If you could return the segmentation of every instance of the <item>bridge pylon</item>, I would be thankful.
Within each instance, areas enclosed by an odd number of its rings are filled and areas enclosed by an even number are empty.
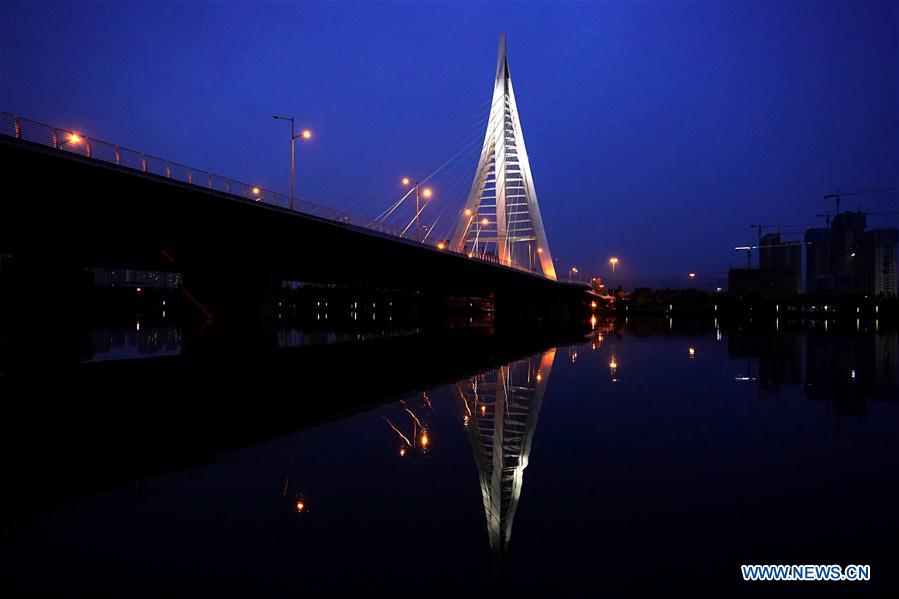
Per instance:
[[[461,216],[451,239],[453,246],[459,251],[536,271],[551,279],[556,280],[556,274],[540,211],[521,126],[506,53],[505,34],[500,34],[499,47],[493,97],[482,150],[472,185]]]

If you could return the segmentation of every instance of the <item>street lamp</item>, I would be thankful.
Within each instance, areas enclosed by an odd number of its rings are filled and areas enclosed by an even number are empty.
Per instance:
[[[572,274],[578,275],[578,269],[575,267],[571,267],[569,275],[569,282],[572,282]]]
[[[612,268],[612,272],[614,276],[616,266],[619,261],[620,260],[616,257],[612,257],[608,260]]]
[[[295,139],[300,138],[307,140],[311,139],[312,135],[311,131],[307,129],[302,130],[298,135],[295,131],[295,120],[293,116],[287,117],[277,115],[273,115],[273,119],[280,120],[290,121],[291,127],[291,152],[290,157],[291,161],[290,178],[290,190],[289,209],[294,210],[295,194]]]
[[[476,228],[476,234],[474,242],[474,246],[468,256],[471,257],[478,252],[480,229],[481,225],[486,226],[490,223],[486,217],[481,220],[475,222]],[[471,217],[473,220],[474,216]]]
[[[427,187],[420,189],[421,183],[417,180],[414,184],[415,198],[415,220],[416,240],[420,243],[422,242],[421,235],[420,214],[421,210],[420,205],[420,196],[426,200],[430,199],[433,194],[432,188]],[[402,183],[405,187],[410,184],[410,180],[407,176],[402,179]]]

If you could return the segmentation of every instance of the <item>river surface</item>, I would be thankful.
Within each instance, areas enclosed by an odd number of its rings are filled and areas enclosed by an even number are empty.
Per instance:
[[[586,595],[629,596],[686,590],[732,594],[785,588],[741,581],[740,564],[871,564],[872,580],[867,583],[794,583],[790,591],[887,596],[899,590],[899,336],[879,323],[734,323],[631,320],[595,324],[575,341],[547,347],[373,402],[359,396],[358,405],[248,444],[237,443],[198,460],[131,473],[125,466],[114,481],[48,500],[38,508],[8,512],[2,526],[2,585],[19,593],[67,595],[255,596],[359,593],[398,596]],[[79,368],[112,361],[179,360],[187,333],[160,325],[125,332],[99,328],[91,333],[93,351]],[[353,367],[311,397],[297,391],[282,400],[302,410],[303,402],[326,403],[353,383],[353,395],[364,395],[366,381],[354,381]],[[351,335],[278,331],[276,352],[291,346],[362,344]],[[299,391],[313,372],[304,371],[305,360],[293,366]],[[28,466],[30,453],[7,451],[6,459]],[[421,332],[411,329],[396,332],[396,344]],[[404,366],[398,363],[384,378],[404,378]],[[264,399],[244,396],[247,415]],[[41,480],[61,473],[41,464]],[[87,473],[93,465],[86,460],[77,467]]]

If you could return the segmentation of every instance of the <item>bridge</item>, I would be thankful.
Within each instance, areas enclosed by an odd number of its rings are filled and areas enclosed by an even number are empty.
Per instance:
[[[275,295],[286,280],[404,290],[420,294],[422,303],[439,312],[450,298],[482,298],[494,303],[498,317],[565,319],[578,311],[586,286],[557,281],[533,183],[503,42],[501,37],[494,92],[479,165],[451,240],[422,239],[406,237],[408,230],[303,200],[294,204],[289,196],[5,112],[0,113],[0,158],[9,177],[0,209],[0,252],[5,258],[1,273],[17,308],[40,306],[61,293],[74,294],[84,285],[84,268],[128,268],[179,273],[194,305],[208,318],[270,317]]]

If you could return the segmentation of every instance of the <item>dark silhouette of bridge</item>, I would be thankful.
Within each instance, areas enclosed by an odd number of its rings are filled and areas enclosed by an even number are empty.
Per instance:
[[[449,299],[482,298],[494,304],[498,318],[568,319],[580,308],[585,287],[552,280],[536,272],[405,239],[381,225],[341,212],[303,203],[293,212],[281,204],[286,198],[272,192],[4,113],[0,115],[0,154],[8,179],[0,206],[0,254],[4,254],[3,281],[15,309],[48,308],[63,295],[74,296],[85,284],[85,267],[129,268],[183,273],[183,285],[207,314],[220,318],[270,317],[274,298],[284,281],[302,281],[411,291],[419,295],[422,306],[439,313]]]

